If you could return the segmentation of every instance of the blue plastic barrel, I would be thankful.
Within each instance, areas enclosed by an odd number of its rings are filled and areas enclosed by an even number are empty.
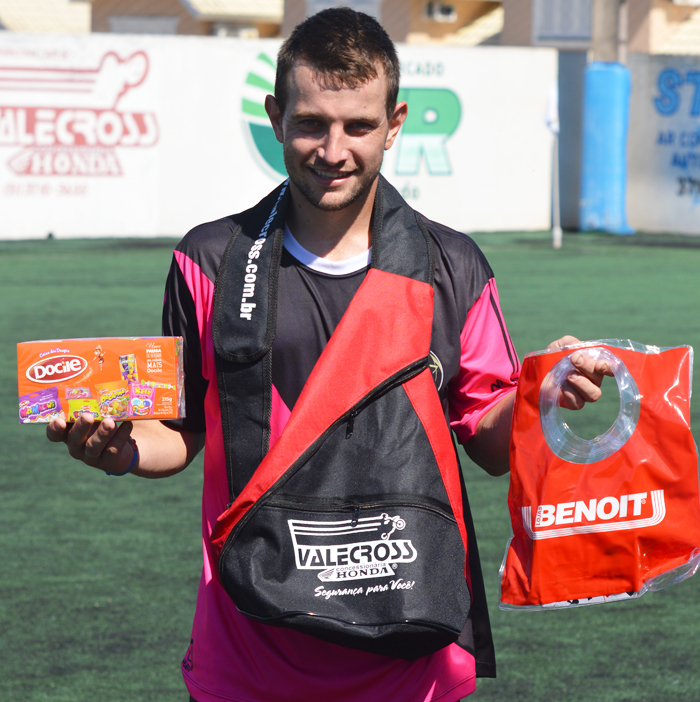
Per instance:
[[[584,81],[580,215],[581,230],[599,230],[617,234],[633,234],[626,220],[627,145],[631,86],[631,76],[628,68],[618,63],[592,62],[586,67]]]

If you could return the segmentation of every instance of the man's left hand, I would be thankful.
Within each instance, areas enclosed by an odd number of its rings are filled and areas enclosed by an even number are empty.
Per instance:
[[[571,361],[575,369],[566,380],[561,389],[560,404],[563,408],[575,410],[581,409],[586,402],[595,402],[600,398],[601,394],[600,386],[605,376],[612,376],[613,372],[607,362],[603,360],[595,360],[580,351],[576,351],[571,357]],[[549,344],[547,350],[556,349],[580,343],[577,338],[567,335]]]

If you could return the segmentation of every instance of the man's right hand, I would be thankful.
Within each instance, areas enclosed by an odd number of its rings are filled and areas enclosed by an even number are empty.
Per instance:
[[[65,443],[72,457],[100,470],[112,473],[122,473],[128,469],[134,455],[133,443],[130,438],[134,425],[130,422],[124,422],[117,426],[116,422],[110,417],[97,422],[91,415],[82,415],[73,423],[67,424],[65,420],[60,418],[52,420],[47,427],[47,438],[54,443]]]
[[[54,443],[65,443],[71,456],[90,466],[109,473],[120,474],[128,470],[134,457],[134,444],[138,442],[138,459],[130,472],[138,476],[148,478],[161,478],[176,474],[185,468],[201,449],[204,443],[204,434],[174,429],[157,420],[141,420],[134,423],[126,421],[119,425],[110,417],[97,422],[92,416],[83,415],[74,423],[68,424],[62,419],[55,419],[47,426],[47,438]]]

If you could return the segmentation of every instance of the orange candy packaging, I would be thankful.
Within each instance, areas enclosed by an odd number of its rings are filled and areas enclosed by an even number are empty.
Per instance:
[[[516,398],[510,447],[511,478],[508,502],[513,532],[501,568],[501,609],[533,609],[566,607],[628,599],[681,582],[695,573],[700,563],[700,507],[697,451],[690,429],[690,403],[693,350],[689,347],[663,348],[646,346],[627,340],[603,340],[525,356]],[[620,411],[611,429],[589,441],[574,435],[563,419],[557,400],[561,386],[574,369],[569,358],[578,351],[608,361],[620,391]]]
[[[69,339],[25,342],[17,344],[18,365],[19,423],[48,423],[56,415],[74,422],[82,413],[90,413],[97,419],[111,417],[116,420],[155,419],[174,419],[184,416],[182,337],[144,337],[140,338],[113,338]]]

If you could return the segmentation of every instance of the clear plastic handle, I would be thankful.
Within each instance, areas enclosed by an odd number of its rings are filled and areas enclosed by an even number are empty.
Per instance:
[[[558,362],[546,376],[540,388],[539,401],[540,423],[546,442],[554,454],[566,461],[579,464],[589,464],[603,460],[618,451],[632,435],[638,422],[640,411],[640,395],[635,381],[622,360],[607,349],[599,347],[589,347],[576,350]],[[591,440],[586,440],[574,434],[563,418],[559,401],[561,387],[575,369],[571,361],[571,356],[579,351],[596,360],[602,359],[608,362],[618,386],[620,398],[620,409],[617,419],[605,433]]]

